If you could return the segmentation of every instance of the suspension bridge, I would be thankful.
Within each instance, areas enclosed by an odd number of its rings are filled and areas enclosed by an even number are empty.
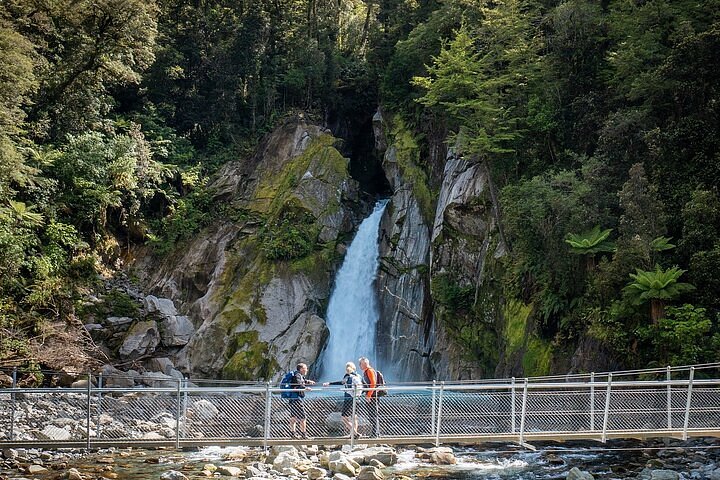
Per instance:
[[[314,388],[305,395],[309,440],[290,438],[288,401],[280,397],[281,390],[276,384],[243,384],[192,380],[161,381],[151,387],[120,388],[108,377],[90,375],[86,388],[20,388],[15,375],[12,388],[0,389],[0,447],[56,447],[161,446],[180,448],[215,445],[334,444],[374,443],[393,444],[434,444],[504,442],[521,444],[532,448],[532,442],[582,440],[605,442],[611,439],[666,437],[682,439],[720,436],[720,363],[685,367],[549,377],[497,379],[474,382],[441,382],[386,385],[386,395],[379,398],[380,437],[353,439],[344,435],[340,412],[344,394],[338,388]],[[353,398],[353,408],[365,433],[370,431],[364,397]]]

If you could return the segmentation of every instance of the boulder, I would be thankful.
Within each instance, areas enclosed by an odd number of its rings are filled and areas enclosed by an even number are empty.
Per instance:
[[[237,477],[242,475],[243,473],[242,469],[232,466],[219,466],[216,471],[218,474],[226,476]]]
[[[163,316],[174,316],[178,314],[173,301],[169,299],[165,298],[160,298],[150,295],[144,298],[144,305],[148,313],[157,313]]]
[[[589,472],[580,470],[576,467],[573,467],[568,473],[565,480],[594,480],[594,478]]]
[[[279,454],[286,452],[290,452],[299,458],[299,454],[297,449],[293,446],[289,445],[273,445],[270,450],[270,451],[266,460],[267,463],[272,464]]]
[[[155,357],[144,363],[147,369],[154,372],[158,372],[162,373],[166,375],[170,375],[170,371],[174,369],[174,364],[169,358],[165,357]]]
[[[123,372],[109,364],[107,364],[102,367],[100,372],[103,376],[103,386],[109,388],[132,388],[135,384],[135,377],[128,373]]]
[[[32,464],[34,465],[30,465],[27,469],[27,472],[33,475],[38,474],[43,474],[48,472],[49,470],[46,468],[40,465]]]
[[[430,454],[430,461],[435,464],[442,465],[451,465],[456,464],[457,460],[452,452],[442,451],[437,451]]]
[[[374,466],[362,466],[357,476],[357,480],[384,480],[384,475],[380,469]]]
[[[306,475],[309,480],[315,480],[326,477],[328,472],[325,469],[317,467],[311,467],[306,471]]]
[[[295,466],[300,460],[299,456],[297,452],[285,451],[278,454],[276,458],[274,459],[272,464],[274,469],[281,472],[286,468],[294,468]]]
[[[70,440],[72,436],[70,432],[66,429],[57,427],[53,425],[46,425],[43,430],[39,432],[38,437],[45,440],[62,441]]]
[[[114,330],[126,328],[130,326],[134,319],[130,317],[107,317],[104,323],[109,327]]]
[[[663,469],[651,470],[651,480],[679,480],[680,476],[679,473],[671,470]]]
[[[70,468],[66,473],[65,478],[68,480],[84,480],[83,476],[82,476],[78,470],[74,468]]]
[[[194,325],[193,325],[188,316],[170,316],[161,320],[159,325],[162,344],[169,347],[176,346],[184,346],[189,342],[195,331]]]
[[[349,458],[343,458],[336,460],[329,460],[328,467],[330,471],[343,474],[348,475],[352,477],[356,476],[361,466]]]
[[[218,408],[214,404],[207,400],[202,399],[197,401],[193,402],[192,407],[195,417],[202,420],[208,420],[213,418],[217,416],[219,412]],[[247,453],[244,452],[243,451],[243,459]]]
[[[157,372],[144,372],[140,377],[141,383],[149,387],[160,388],[176,388],[178,385],[178,380],[170,376]]]
[[[156,322],[151,320],[136,323],[129,330],[119,350],[119,355],[123,358],[132,359],[152,353],[159,344],[160,338]]]
[[[351,452],[348,456],[357,462],[364,465],[368,465],[372,460],[376,460],[381,463],[387,466],[394,465],[398,459],[396,451],[390,447],[373,447]]]

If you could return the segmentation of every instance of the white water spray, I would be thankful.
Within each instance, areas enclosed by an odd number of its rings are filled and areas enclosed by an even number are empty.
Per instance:
[[[329,303],[327,313],[327,323],[330,333],[327,345],[319,362],[322,366],[322,377],[328,379],[340,379],[345,372],[344,367],[346,362],[351,361],[357,364],[359,356],[367,356],[374,364],[375,356],[376,327],[379,315],[374,285],[379,263],[378,238],[379,226],[387,200],[377,202],[372,213],[360,225],[357,233],[348,249],[343,263],[336,277],[335,284]]]

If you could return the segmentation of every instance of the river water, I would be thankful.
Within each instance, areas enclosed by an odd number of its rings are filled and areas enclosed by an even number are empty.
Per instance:
[[[641,443],[634,441],[615,441],[604,446],[598,443],[546,445],[533,452],[514,445],[452,447],[457,461],[456,465],[436,465],[419,458],[422,448],[397,447],[398,463],[383,470],[386,479],[399,479],[406,477],[413,479],[463,480],[537,480],[566,479],[573,466],[591,474],[596,479],[618,480],[629,478],[644,480],[660,479],[699,480],[720,478],[720,441],[707,439],[684,443],[676,441],[669,448],[662,441],[648,441]],[[250,465],[262,468],[263,450],[238,447],[209,447],[194,451],[155,450],[133,449],[103,450],[93,454],[81,456],[76,452],[53,452],[56,457],[43,463],[51,471],[38,475],[22,475],[27,462],[14,469],[8,468],[9,462],[0,463],[0,478],[65,478],[64,473],[70,468],[77,468],[85,478],[103,478],[119,480],[159,479],[170,471],[180,471],[189,478],[201,478],[203,469],[209,463],[221,467],[225,465],[246,468]],[[294,478],[268,473],[265,478],[276,480]],[[317,454],[317,448],[307,450],[308,458]],[[652,472],[664,472],[662,477]]]

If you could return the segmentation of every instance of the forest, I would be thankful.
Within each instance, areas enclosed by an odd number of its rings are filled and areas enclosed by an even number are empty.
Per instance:
[[[4,0],[0,6],[0,366],[37,365],[35,352],[57,325],[78,325],[86,308],[82,300],[101,285],[101,278],[123,267],[127,251],[142,244],[161,257],[221,216],[241,215],[230,206],[212,205],[206,182],[226,163],[249,157],[260,140],[287,116],[300,112],[340,136],[368,122],[378,107],[408,128],[420,149],[424,201],[430,205],[436,200],[442,168],[427,152],[438,143],[488,167],[499,190],[503,232],[509,247],[500,279],[505,295],[535,306],[535,333],[557,348],[586,334],[603,344],[619,367],[630,368],[715,362],[720,347],[720,0]],[[433,278],[433,300],[455,324],[474,325],[483,314],[472,300],[473,282],[456,271],[447,278]],[[307,248],[278,245],[272,260],[308,254]],[[110,311],[134,308],[120,294],[105,301]],[[464,337],[462,327],[456,333],[469,352],[478,351],[476,336]]]

